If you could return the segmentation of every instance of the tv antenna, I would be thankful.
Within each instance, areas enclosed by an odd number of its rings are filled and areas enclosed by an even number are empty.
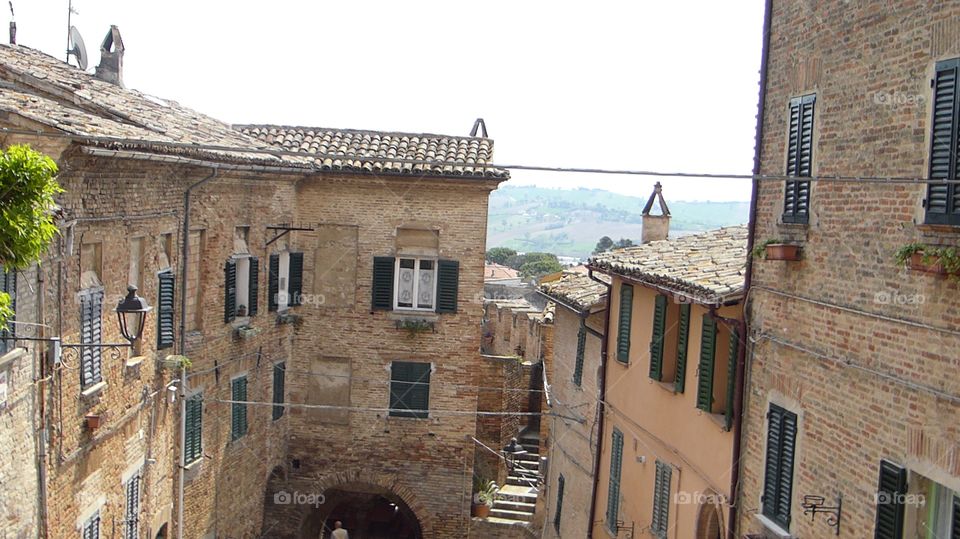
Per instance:
[[[13,4],[12,0],[8,1],[11,13],[11,19],[9,25],[9,42],[12,46],[16,44],[16,25]]]
[[[82,70],[86,70],[88,63],[88,58],[84,42],[77,28],[71,24],[71,18],[73,14],[80,14],[72,7],[72,0],[69,0],[68,7],[68,32],[67,43],[66,60],[69,65],[71,55],[75,57],[78,67]]]

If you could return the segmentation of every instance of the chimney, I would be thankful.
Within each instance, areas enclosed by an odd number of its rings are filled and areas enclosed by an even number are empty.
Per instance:
[[[642,212],[642,243],[646,244],[652,241],[664,240],[668,238],[669,230],[670,213],[662,194],[662,187],[660,182],[656,182],[653,193],[650,196]],[[650,214],[656,201],[659,205],[661,215],[655,215]]]
[[[100,63],[96,68],[95,77],[123,88],[122,73],[124,47],[119,30],[116,25],[111,25],[110,30],[101,44],[101,59]]]

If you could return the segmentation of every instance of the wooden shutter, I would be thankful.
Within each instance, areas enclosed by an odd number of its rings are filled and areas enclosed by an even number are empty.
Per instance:
[[[12,322],[16,320],[17,296],[16,288],[17,278],[16,270],[8,270],[0,264],[0,292],[4,292],[8,294],[10,298],[9,308],[14,312],[14,316],[7,321],[7,328],[0,330],[0,354],[4,354],[9,350],[13,348],[13,341],[5,340],[16,336],[15,326]]]
[[[907,491],[907,470],[889,461],[883,460],[880,462],[878,492],[876,497],[877,501],[877,507],[875,533],[875,539],[899,539],[903,537],[903,521],[904,513],[903,496]]]
[[[231,430],[232,436],[232,440],[236,440],[245,435],[247,431],[247,404],[243,403],[235,402],[232,405],[232,426]],[[247,401],[247,380],[245,376],[237,378],[232,381],[232,401]]]
[[[99,539],[100,513],[99,515],[99,510],[85,522],[83,528],[82,539]]]
[[[437,290],[436,313],[453,313],[457,311],[458,294],[459,262],[454,260],[439,260],[437,264]]]
[[[303,270],[304,256],[302,252],[293,252],[289,254],[289,272],[288,289],[289,299],[288,304],[292,306],[302,305],[303,285]]]
[[[952,526],[951,539],[960,539],[960,497],[954,496],[953,500],[952,511]]]
[[[582,383],[582,377],[584,362],[586,335],[586,330],[585,321],[581,318],[577,338],[577,345],[574,371],[573,376],[573,383],[579,387]]]
[[[391,368],[390,415],[402,417],[427,418],[429,407],[429,390],[431,365],[427,363],[403,362],[393,362]]]
[[[248,308],[247,312],[248,316],[255,316],[258,311],[259,281],[259,261],[257,257],[249,257],[249,264],[248,287]]]
[[[165,271],[158,274],[158,295],[157,318],[158,322],[157,337],[157,350],[172,347],[174,343],[174,312],[175,290],[175,279],[173,271]]]
[[[632,317],[633,291],[632,285],[622,283],[620,289],[620,301],[618,325],[617,346],[617,360],[624,363],[629,363],[630,336]]]
[[[712,414],[713,396],[713,388],[716,344],[716,321],[708,314],[704,314],[702,320],[701,346],[698,370],[698,379],[697,408]]]
[[[651,532],[654,537],[665,538],[667,535],[669,516],[670,491],[672,471],[671,466],[667,463],[657,460],[656,467],[654,493],[653,515],[651,527]]]
[[[790,101],[787,166],[787,176],[800,177],[810,177],[812,170],[814,113],[815,95],[811,95],[795,98]],[[787,180],[786,185],[783,221],[787,223],[807,223],[809,216],[810,182],[801,180]]]
[[[735,382],[737,365],[737,361],[739,350],[739,337],[737,328],[731,328],[729,337],[728,350],[727,379],[725,410],[725,427],[728,431],[732,428],[734,401],[736,387]]]
[[[797,429],[797,415],[771,403],[768,415],[768,430],[762,502],[762,513],[786,530],[789,530],[792,494],[792,481]]]
[[[960,92],[960,58],[937,63],[933,91],[933,103],[929,179],[952,180],[960,179],[958,156],[960,150]],[[960,188],[955,184],[936,184],[930,183],[928,187],[926,203],[925,222],[929,224],[943,224],[960,225]]]
[[[608,529],[617,534],[617,524],[619,513],[620,484],[622,465],[623,435],[618,429],[614,428],[612,435],[611,454],[606,518]]]
[[[284,400],[285,376],[285,363],[279,363],[274,366],[273,379],[273,411],[272,418],[275,420],[283,416],[285,408],[283,404]]]
[[[652,336],[650,346],[650,358],[649,377],[660,382],[662,378],[663,348],[663,343],[665,336],[665,328],[667,311],[668,299],[665,295],[660,294],[655,297],[655,305],[653,317],[653,321]]]
[[[81,344],[100,344],[102,340],[102,304],[104,293],[102,289],[81,291]],[[102,381],[101,349],[94,346],[83,346],[81,350],[81,385],[84,389]]]
[[[396,264],[395,258],[391,257],[374,257],[373,268],[372,295],[372,310],[392,310],[393,306],[395,264]]]
[[[279,287],[279,254],[270,254],[268,262],[268,312],[276,312],[278,309],[279,299],[278,301]]]
[[[224,316],[225,324],[233,321],[236,317],[236,261],[232,259],[226,261],[224,268],[224,289],[225,293]]]
[[[676,370],[676,375],[674,384],[676,392],[683,393],[685,389],[685,371],[687,360],[687,353],[689,337],[689,331],[691,307],[689,303],[680,304],[680,313],[678,327]]]
[[[186,404],[185,430],[184,449],[185,455],[184,460],[187,465],[200,458],[202,451],[202,396],[198,394],[187,399]]]
[[[140,488],[141,479],[139,473],[129,478],[125,486],[125,512],[124,539],[138,539]]]
[[[565,479],[563,474],[559,474],[557,488],[557,498],[554,522],[554,528],[558,533],[560,530],[561,518],[565,485]]]

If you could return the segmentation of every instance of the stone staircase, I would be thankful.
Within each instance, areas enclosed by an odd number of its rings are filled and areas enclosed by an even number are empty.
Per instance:
[[[505,486],[501,487],[496,497],[488,519],[495,522],[511,523],[532,521],[535,510],[538,493],[537,482],[537,473],[539,469],[539,440],[535,437],[522,432],[518,440],[527,451],[527,454],[519,456],[516,466],[509,473]]]

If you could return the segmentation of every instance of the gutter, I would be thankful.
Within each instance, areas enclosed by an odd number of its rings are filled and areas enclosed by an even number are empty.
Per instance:
[[[756,233],[757,205],[761,164],[767,81],[772,20],[773,0],[765,0],[765,6],[759,87],[758,108],[756,128],[751,200],[748,226],[747,257],[744,285],[744,298],[748,297],[752,282],[753,257],[752,253]],[[748,307],[745,299],[743,307],[743,316],[740,322],[742,344],[739,348],[735,376],[735,394],[733,408],[733,442],[730,495],[731,503],[727,539],[736,539],[740,489],[740,462],[742,450],[744,393],[746,382],[746,358],[748,345],[746,316]]]
[[[652,289],[660,293],[682,299],[686,302],[701,305],[710,308],[714,307],[735,305],[741,302],[745,295],[746,288],[744,291],[726,296],[720,296],[713,293],[696,294],[692,292],[669,288],[664,286],[646,281],[642,279],[613,270],[606,270],[602,268],[588,264],[587,267],[591,270],[595,269],[605,273],[609,272],[624,281],[637,285]],[[710,297],[723,298],[723,302],[704,301],[704,299]],[[751,241],[748,237],[748,249],[747,254],[749,258]]]
[[[599,374],[599,386],[597,432],[597,447],[594,461],[587,538],[592,539],[596,515],[597,495],[599,484],[599,475],[603,441],[603,431],[605,412],[606,368],[608,357],[608,339],[610,320],[612,282],[607,283],[594,276],[592,267],[588,265],[588,277],[593,280],[605,286],[607,291],[607,305],[604,318],[604,336],[601,341],[601,360]]]

